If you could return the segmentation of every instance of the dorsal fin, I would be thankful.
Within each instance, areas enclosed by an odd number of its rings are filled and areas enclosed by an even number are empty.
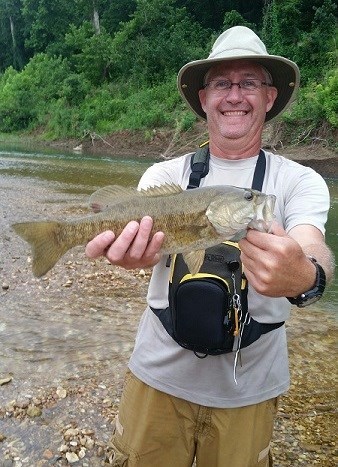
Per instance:
[[[111,206],[118,202],[122,202],[127,200],[135,196],[137,193],[136,188],[124,187],[116,185],[110,185],[99,189],[92,194],[89,199],[89,204],[94,212],[99,212],[104,211]]]
[[[145,190],[141,189],[139,193],[143,195],[144,196],[156,197],[161,196],[167,196],[180,193],[184,190],[179,186],[179,185],[167,183],[159,186],[150,187]]]
[[[95,192],[90,196],[89,203],[94,212],[101,212],[111,207],[115,204],[127,201],[136,196],[145,196],[154,197],[167,196],[179,193],[183,191],[180,186],[172,184],[162,184],[164,185],[152,187],[138,191],[134,188],[118,186],[119,185],[112,185],[101,188]]]

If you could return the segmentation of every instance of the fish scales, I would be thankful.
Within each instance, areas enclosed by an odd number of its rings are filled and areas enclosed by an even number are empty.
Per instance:
[[[161,198],[156,197],[152,198],[141,196],[135,196],[132,201],[118,203],[104,212],[88,218],[86,223],[83,218],[73,223],[77,225],[82,223],[84,231],[73,234],[80,243],[87,242],[97,233],[106,230],[113,230],[117,237],[130,219],[140,221],[144,215],[148,215],[152,217],[154,222],[152,233],[162,230],[166,232],[166,236],[163,247],[163,252],[170,252],[174,247],[178,248],[178,244],[189,245],[193,242],[200,239],[200,233],[202,229],[209,229],[209,234],[216,238],[217,234],[215,230],[205,214],[207,208],[215,193],[211,191],[208,196],[197,193],[198,196],[191,196],[189,191],[182,191],[181,193]]]
[[[176,185],[165,185],[137,192],[113,186],[101,189],[91,196],[91,205],[97,214],[65,222],[51,221],[17,223],[13,225],[14,230],[25,240],[31,244],[33,255],[33,273],[38,277],[43,275],[70,249],[77,245],[85,244],[98,234],[106,230],[113,230],[116,236],[120,234],[127,223],[131,220],[139,221],[146,215],[153,217],[152,234],[157,231],[163,231],[165,235],[161,253],[183,253],[189,268],[193,273],[198,272],[198,267],[203,261],[205,249],[236,236],[243,237],[248,227],[266,231],[273,217],[273,210],[275,199],[272,195],[267,195],[248,189],[225,186],[207,187],[184,191]]]
[[[157,209],[154,210],[147,208],[141,216],[139,212],[131,213],[131,216],[121,218],[113,212],[111,213],[107,212],[90,217],[85,220],[80,220],[61,224],[56,235],[60,243],[66,242],[69,248],[86,243],[99,233],[108,230],[113,230],[116,236],[120,234],[128,221],[131,219],[138,221],[145,215],[150,215],[153,219],[153,225],[151,236],[157,231],[165,231],[166,235],[162,249],[164,253],[169,253],[176,249],[180,252],[184,251],[187,246],[190,250],[192,245],[201,241],[201,231],[213,239],[218,237],[217,233],[203,211],[187,213],[177,210],[173,213],[173,209],[166,211],[164,208],[160,214]]]

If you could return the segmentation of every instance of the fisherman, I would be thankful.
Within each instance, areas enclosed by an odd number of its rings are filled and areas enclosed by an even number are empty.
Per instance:
[[[178,73],[178,89],[192,111],[207,122],[210,154],[208,174],[200,180],[200,186],[224,184],[250,188],[259,156],[262,151],[266,164],[261,192],[276,195],[275,220],[269,233],[250,229],[244,239],[240,240],[241,259],[249,285],[248,306],[250,316],[264,325],[279,323],[277,327],[265,333],[245,348],[241,348],[234,375],[234,351],[217,355],[201,355],[176,343],[154,311],[168,308],[168,290],[169,276],[168,257],[161,257],[160,250],[164,234],[158,231],[150,238],[152,219],[146,215],[140,222],[131,221],[117,238],[112,231],[103,232],[87,244],[86,253],[91,259],[104,255],[111,263],[128,269],[154,267],[147,298],[148,304],[140,323],[134,350],[130,360],[112,444],[115,466],[160,467],[191,467],[195,458],[197,467],[247,467],[272,465],[270,446],[278,399],[290,387],[285,326],[281,325],[289,316],[290,302],[302,307],[319,299],[333,274],[332,255],[324,240],[325,224],[329,207],[329,193],[324,180],[312,170],[275,154],[261,150],[263,124],[280,115],[294,99],[299,85],[299,71],[297,65],[284,57],[269,55],[259,37],[249,28],[238,26],[227,30],[218,37],[208,58],[187,63]],[[191,153],[172,160],[156,163],[145,172],[140,181],[139,189],[166,183],[187,187],[191,171]],[[192,307],[200,305],[193,294],[190,301]]]

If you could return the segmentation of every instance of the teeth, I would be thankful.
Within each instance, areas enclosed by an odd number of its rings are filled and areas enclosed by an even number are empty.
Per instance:
[[[223,115],[228,116],[239,116],[246,115],[246,112],[244,111],[227,111],[223,112]]]

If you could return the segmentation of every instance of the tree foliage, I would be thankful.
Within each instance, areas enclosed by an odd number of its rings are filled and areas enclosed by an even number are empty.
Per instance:
[[[18,131],[42,128],[49,137],[78,136],[84,129],[105,132],[123,128],[149,128],[166,125],[185,128],[195,120],[185,108],[176,90],[176,73],[185,62],[207,56],[213,41],[222,30],[235,25],[248,25],[263,38],[270,53],[283,55],[297,62],[300,67],[303,87],[298,104],[283,119],[288,122],[297,117],[304,124],[337,126],[337,8],[334,0],[113,0],[0,0],[0,131]]]
[[[187,61],[197,58],[206,53],[204,45],[209,35],[201,26],[190,18],[185,9],[175,7],[175,0],[137,0],[137,7],[129,22],[124,23],[113,39],[113,61],[116,66],[115,75],[139,85],[153,84],[164,79],[169,74],[178,69]]]

